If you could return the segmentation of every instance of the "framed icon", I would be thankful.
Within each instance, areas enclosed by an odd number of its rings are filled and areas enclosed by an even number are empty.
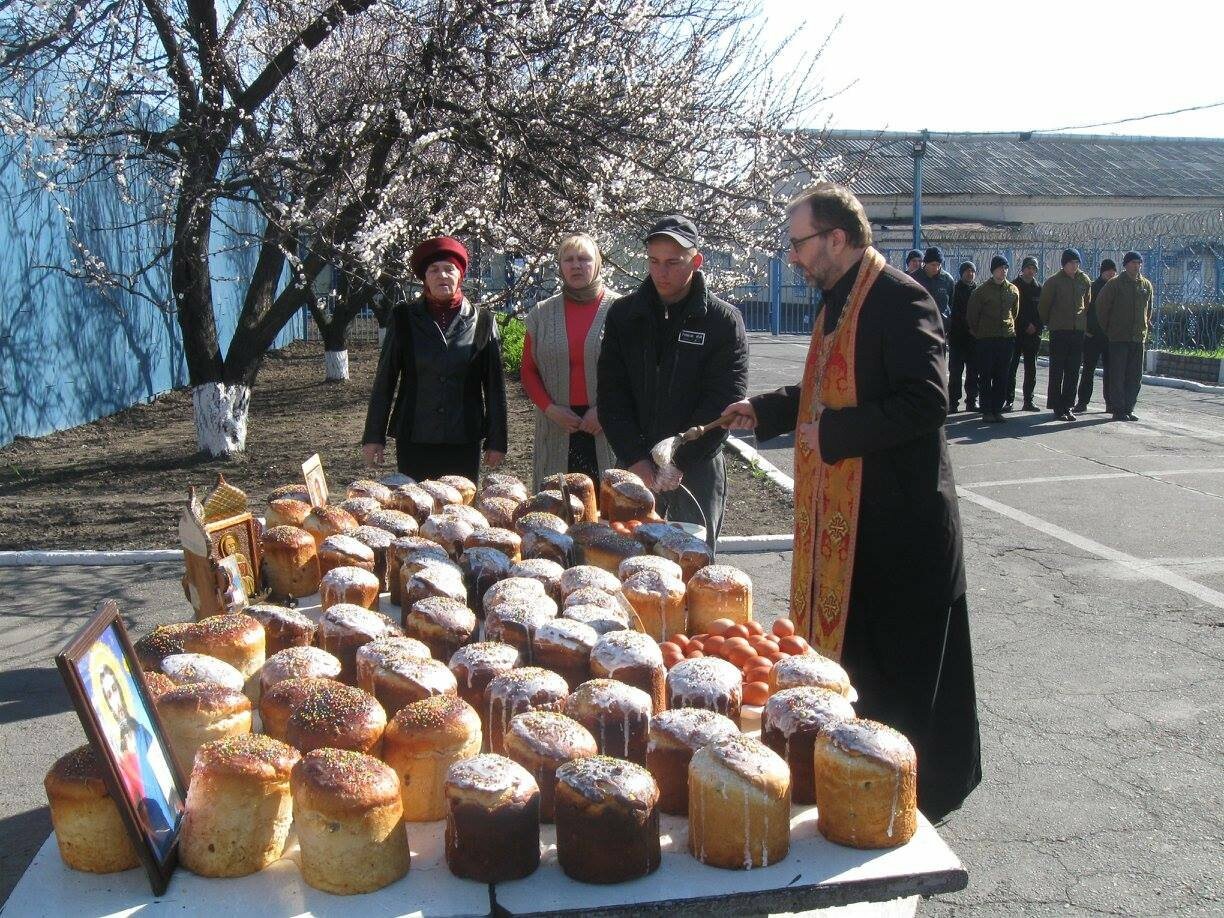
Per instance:
[[[106,600],[55,660],[86,733],[101,763],[109,794],[115,802],[146,871],[154,894],[164,894],[177,863],[177,847],[185,806],[185,784],[175,764],[115,600]]]
[[[302,468],[305,482],[312,506],[317,507],[325,506],[329,498],[329,491],[320,456],[316,453],[303,463]]]

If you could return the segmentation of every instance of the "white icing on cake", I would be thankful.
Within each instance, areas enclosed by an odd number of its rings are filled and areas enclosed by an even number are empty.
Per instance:
[[[662,712],[652,718],[648,750],[654,750],[658,746],[656,734],[669,737],[694,751],[711,742],[739,734],[740,730],[730,718],[714,711],[700,708],[678,708]]]
[[[683,571],[681,567],[673,561],[656,555],[640,555],[624,559],[618,567],[618,576],[622,581],[627,580],[642,571],[653,570],[676,579],[682,579]]]
[[[261,681],[267,687],[285,679],[314,677],[327,678],[338,678],[342,669],[341,662],[332,654],[314,646],[299,646],[287,648],[278,652],[266,660],[260,672]]]
[[[446,783],[455,787],[477,791],[483,794],[525,796],[538,792],[538,785],[529,772],[516,762],[504,756],[488,753],[460,760],[449,767],[446,778]]]
[[[371,572],[364,569],[352,566],[340,566],[330,570],[321,580],[321,593],[329,589],[346,593],[350,590],[368,590],[372,589],[377,593],[380,583],[377,576]]]
[[[538,627],[535,633],[534,642],[539,646],[546,645],[560,647],[564,649],[589,655],[601,635],[589,625],[569,618],[552,619]]]
[[[337,534],[325,538],[318,548],[320,552],[328,551],[369,563],[374,562],[374,553],[371,547],[353,536],[344,534]]]
[[[216,683],[236,691],[242,691],[245,681],[241,672],[231,665],[217,658],[197,653],[183,653],[166,656],[161,662],[161,671],[178,686],[200,683]]]
[[[744,572],[730,565],[712,564],[699,569],[693,576],[689,583],[689,589],[693,588],[694,584],[710,587],[717,590],[724,590],[736,587],[745,589],[751,594],[752,584],[751,578]]]
[[[319,618],[319,627],[325,634],[335,635],[341,632],[358,633],[373,639],[389,636],[395,626],[386,616],[358,605],[347,603],[338,603],[329,607]]]
[[[566,596],[580,589],[593,588],[608,593],[614,593],[620,590],[620,582],[617,577],[601,568],[590,565],[579,565],[568,569],[563,572],[560,579],[560,587],[562,595]]]
[[[724,713],[738,704],[742,696],[743,677],[741,671],[728,661],[715,657],[702,657],[681,660],[668,671],[666,681],[670,707],[711,707]]]
[[[762,724],[789,738],[799,731],[807,729],[823,729],[833,721],[853,719],[855,714],[852,706],[842,695],[822,688],[803,686],[779,690],[768,699],[763,711]]]
[[[663,668],[662,654],[658,644],[648,635],[627,629],[605,633],[592,650],[591,660],[592,664],[598,662],[605,672],[612,676],[621,668],[640,665],[656,668]]]
[[[814,686],[828,689],[843,695],[847,694],[850,686],[849,678],[845,671],[838,663],[815,652],[811,651],[802,655],[792,656],[778,662],[773,668],[772,677],[778,690],[802,686]]]
[[[556,772],[557,782],[576,790],[590,802],[599,803],[612,799],[636,809],[649,810],[657,803],[659,791],[653,775],[644,767],[623,759],[600,755],[573,760],[559,767]]]
[[[475,672],[481,669],[497,671],[509,670],[518,664],[520,656],[519,651],[511,645],[498,642],[481,642],[464,646],[458,649],[450,660],[449,668],[456,673],[463,669],[467,672],[466,687],[472,689],[472,678]]]
[[[408,620],[418,618],[449,631],[461,633],[465,636],[471,635],[475,630],[477,622],[475,614],[464,604],[448,597],[428,597],[417,602],[412,606]]]

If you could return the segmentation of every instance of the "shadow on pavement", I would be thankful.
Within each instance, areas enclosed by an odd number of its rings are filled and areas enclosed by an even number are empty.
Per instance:
[[[71,710],[72,706],[63,681],[57,668],[20,668],[0,672],[0,723],[12,723],[59,714]],[[0,838],[4,837],[0,830]]]
[[[1064,431],[1082,429],[1115,422],[1108,416],[1102,415],[1090,418],[1083,418],[1071,423],[1055,420],[1048,410],[1033,413],[1010,413],[1005,415],[1007,421],[1001,424],[984,422],[979,412],[961,412],[950,416],[944,424],[948,442],[960,444],[979,443],[997,439],[1051,435]]]

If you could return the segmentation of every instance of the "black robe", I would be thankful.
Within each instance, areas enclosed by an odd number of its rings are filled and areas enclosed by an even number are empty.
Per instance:
[[[922,287],[897,269],[886,267],[866,296],[860,314],[854,353],[858,407],[824,410],[818,427],[821,456],[829,464],[851,456],[863,458],[859,527],[842,661],[859,693],[858,715],[888,723],[908,736],[917,751],[919,806],[934,821],[955,809],[981,780],[980,751],[959,510],[943,426],[948,406],[947,375],[942,319],[934,302]],[[796,429],[801,387],[791,386],[751,398],[758,417],[757,438],[762,442]],[[826,331],[833,329],[860,269],[856,264],[825,296],[821,315]]]

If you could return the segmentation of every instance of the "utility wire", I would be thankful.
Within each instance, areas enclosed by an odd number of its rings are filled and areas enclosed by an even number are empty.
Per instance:
[[[1034,134],[1053,133],[1063,131],[1105,127],[1140,121],[1167,116],[1210,109],[1224,106],[1224,100],[1201,105],[1182,108],[1174,110],[1131,117],[1108,122],[1067,126],[1033,131],[1025,133]]]

